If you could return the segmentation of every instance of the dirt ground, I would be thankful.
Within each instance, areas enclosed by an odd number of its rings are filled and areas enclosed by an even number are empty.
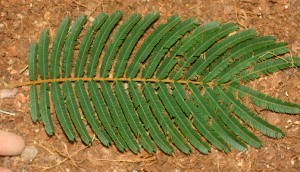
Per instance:
[[[176,150],[173,156],[168,156],[159,151],[155,155],[150,155],[143,151],[136,156],[130,152],[120,153],[114,146],[107,148],[103,146],[95,139],[92,147],[86,147],[79,141],[75,143],[69,143],[56,122],[57,134],[52,137],[47,137],[42,124],[33,124],[30,118],[28,103],[28,87],[19,88],[16,96],[12,98],[0,99],[0,109],[15,113],[15,117],[0,113],[0,129],[13,132],[24,137],[27,145],[37,147],[38,155],[31,161],[26,161],[19,156],[15,157],[0,157],[0,166],[8,167],[16,171],[78,171],[82,172],[97,171],[171,171],[175,172],[186,171],[284,171],[294,172],[300,171],[300,115],[294,116],[270,112],[248,105],[262,117],[271,123],[281,128],[286,134],[285,138],[277,140],[268,138],[254,131],[257,136],[263,141],[263,147],[259,149],[251,148],[244,152],[235,151],[226,154],[213,149],[209,155],[204,155],[194,150],[192,154],[186,155]],[[292,54],[300,55],[300,0],[171,0],[106,0],[102,1],[88,0],[0,0],[0,90],[7,83],[21,82],[28,80],[28,73],[25,69],[27,64],[27,56],[30,42],[37,42],[39,34],[42,28],[50,29],[50,36],[53,37],[60,22],[66,15],[74,20],[77,16],[83,13],[89,16],[95,16],[100,12],[110,13],[117,9],[123,12],[125,17],[135,12],[143,14],[153,11],[160,12],[162,17],[156,23],[163,23],[165,19],[173,14],[177,14],[183,18],[195,16],[202,24],[213,21],[228,22],[235,22],[242,28],[256,28],[260,35],[274,35],[278,41],[287,41]],[[272,96],[295,103],[300,104],[300,73],[299,68],[282,71],[249,83],[252,87]]]

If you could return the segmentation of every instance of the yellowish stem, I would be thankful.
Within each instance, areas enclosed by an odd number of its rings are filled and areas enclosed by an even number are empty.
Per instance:
[[[194,83],[192,84],[199,85],[203,83],[201,82],[196,81],[178,80],[165,79],[161,80],[152,78],[148,79],[140,78],[104,78],[97,77],[93,78],[59,78],[53,79],[37,80],[24,82],[13,84],[9,84],[5,86],[8,88],[14,88],[24,86],[34,85],[38,85],[44,83],[59,82],[72,81],[70,82],[82,80],[83,81],[92,81],[90,80],[99,81],[120,81],[127,82],[131,81],[142,82],[150,82],[157,83],[155,82],[171,83],[175,82],[183,84]]]

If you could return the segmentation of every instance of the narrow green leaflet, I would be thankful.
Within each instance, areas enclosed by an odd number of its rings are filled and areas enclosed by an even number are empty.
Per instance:
[[[75,132],[70,122],[70,120],[65,106],[63,100],[63,98],[60,87],[58,83],[53,82],[51,85],[52,98],[54,106],[55,111],[58,119],[61,125],[64,132],[67,136],[70,141],[74,141],[76,136],[75,133]]]
[[[78,98],[80,104],[87,121],[99,139],[103,144],[107,146],[111,143],[111,139],[110,138],[107,134],[105,130],[103,129],[102,125],[99,121],[94,114],[95,114],[95,112],[90,102],[90,100],[86,92],[83,81],[80,80],[75,82],[75,88]]]
[[[98,61],[100,57],[102,51],[108,38],[116,24],[117,24],[122,17],[122,13],[119,11],[115,11],[109,16],[101,28],[97,33],[94,39],[89,60],[87,67],[87,77],[94,77],[96,73],[96,68],[98,64]]]
[[[190,89],[192,93],[192,98],[195,104],[201,107],[197,107],[200,108],[203,110],[204,110],[206,116],[207,115],[212,120],[211,124],[212,128],[216,131],[225,142],[230,145],[236,149],[240,151],[242,151],[246,149],[246,145],[237,138],[231,131],[227,129],[225,125],[218,116],[213,110],[210,106],[208,106],[203,97],[199,96],[201,95],[201,93],[197,87],[198,86],[196,86],[192,84],[188,84],[188,86]]]
[[[78,56],[75,63],[75,72],[74,70],[75,77],[81,77],[83,76],[87,58],[89,52],[93,39],[93,37],[95,33],[103,24],[106,20],[107,19],[107,15],[104,13],[100,13],[96,18],[93,23],[92,26],[89,27],[84,36],[80,45],[79,50]]]
[[[132,97],[133,103],[140,117],[144,124],[144,128],[148,130],[150,135],[159,148],[164,152],[169,155],[174,151],[173,149],[165,137],[151,111],[149,106],[145,100],[141,92],[139,91],[138,90],[138,86],[132,81],[128,83],[128,87],[130,94]]]
[[[129,65],[126,73],[126,77],[131,78],[135,77],[140,69],[140,63],[144,62],[151,52],[155,46],[162,38],[167,33],[180,22],[180,18],[177,16],[173,16],[168,19],[168,23],[167,24],[163,24],[157,27],[147,38],[143,43],[140,48],[136,54],[134,59],[130,65]]]
[[[271,125],[264,120],[258,116],[252,113],[249,108],[248,108],[236,99],[233,94],[228,91],[223,91],[219,86],[215,89],[220,93],[220,97],[224,100],[224,103],[231,106],[231,108],[235,113],[240,118],[251,127],[255,128],[256,129],[262,133],[270,137],[275,138],[280,138],[284,135],[282,131],[278,128]]]
[[[88,84],[89,91],[92,101],[95,106],[94,107],[97,113],[99,118],[102,122],[107,132],[116,145],[117,148],[122,152],[124,152],[127,147],[126,143],[125,142],[119,133],[117,129],[117,127],[115,127],[116,123],[115,124],[110,114],[108,109],[105,107],[107,106],[104,101],[103,97],[100,91],[96,82],[94,81],[89,81]]]
[[[193,123],[194,125],[203,136],[213,145],[218,149],[225,152],[229,152],[230,148],[220,136],[208,125],[208,121],[205,118],[202,111],[194,105],[191,101],[187,101],[185,97],[185,91],[183,87],[179,84],[178,83],[174,83],[172,84],[173,90],[173,96],[178,104],[179,104],[181,108],[185,113],[187,115],[192,114],[193,119],[192,117]]]
[[[129,102],[128,99],[130,99],[128,95],[127,94],[122,82],[119,81],[115,83],[115,89],[116,95],[121,106],[128,123],[136,137],[139,141],[141,145],[147,152],[152,153],[156,152],[156,148],[147,133],[139,118],[139,116],[134,109],[132,102]]]
[[[49,87],[47,83],[44,83],[40,85],[40,112],[42,119],[43,122],[45,126],[46,132],[49,135],[53,135],[54,133],[54,127],[52,119],[51,120],[50,109],[49,95],[48,91]]]
[[[80,137],[85,144],[89,145],[92,141],[92,139],[89,134],[81,118],[81,117],[80,113],[78,109],[78,104],[77,106],[75,95],[72,87],[72,83],[69,81],[67,81],[63,83],[63,91],[67,108],[73,123],[80,136]]]
[[[213,93],[213,92],[211,89],[207,88],[204,87],[206,91],[206,94],[204,95],[213,108],[221,119],[231,131],[241,138],[243,141],[256,148],[259,148],[261,145],[262,144],[260,140],[253,134],[243,126],[242,126],[236,118],[230,114],[229,115],[230,111],[229,111],[222,105],[220,100],[219,100],[217,95]]]
[[[36,85],[32,85],[30,88],[29,94],[30,102],[30,111],[31,117],[33,122],[38,122],[40,119],[40,115],[38,98],[38,94],[37,90]]]
[[[163,105],[155,93],[155,91],[152,86],[151,84],[146,84],[143,91],[147,100],[152,110],[154,115],[155,115],[157,120],[160,124],[161,125],[163,130],[172,142],[176,145],[178,149],[187,154],[189,154],[191,150],[190,146],[185,142],[183,137],[175,127],[166,111],[165,110]]]
[[[275,59],[270,59],[257,64],[254,66],[254,70],[250,71],[246,71],[240,74],[240,76],[237,76],[234,81],[238,79],[242,80],[245,82],[261,77],[261,75],[264,75],[274,73],[280,70],[296,67],[300,66],[300,57],[292,57],[286,56],[288,57],[283,57]]]
[[[82,15],[77,18],[77,19],[72,25],[70,32],[66,39],[63,55],[62,62],[62,77],[68,78],[70,75],[71,74],[73,58],[72,58],[74,54],[74,49],[76,42],[78,36],[82,29],[84,24],[86,23],[87,19],[85,15]]]
[[[239,94],[249,96],[251,100],[252,103],[263,108],[271,110],[275,112],[281,113],[298,114],[300,113],[300,106],[296,104],[288,103],[290,102],[285,102],[279,99],[274,98],[270,96],[265,95],[258,91],[251,89],[248,87],[235,83],[231,84],[230,83],[229,90],[230,90],[234,92],[237,91]]]
[[[118,103],[116,97],[115,97],[110,85],[108,82],[102,82],[100,83],[102,90],[103,96],[107,105],[110,110],[110,112],[114,121],[118,127],[117,127],[121,135],[125,141],[128,146],[130,150],[136,154],[140,151],[140,149],[136,140],[130,129],[119,104]]]
[[[239,60],[232,63],[230,68],[226,68],[219,76],[220,76],[217,82],[219,84],[226,82],[233,78],[235,79],[232,81],[239,79],[234,76],[239,75],[245,73],[243,72],[250,73],[247,71],[241,72],[249,67],[254,64],[273,57],[276,56],[289,52],[289,50],[285,47],[287,43],[271,43],[266,46],[254,51],[253,53],[249,53]]]
[[[163,84],[161,83],[157,83],[158,87],[158,94],[167,111],[174,119],[175,125],[176,123],[178,127],[186,138],[188,139],[191,144],[201,152],[205,154],[207,154],[209,150],[209,148],[207,144],[203,142],[199,134],[192,128],[190,123],[186,118],[183,111],[181,109],[169,92],[167,87]]]
[[[63,46],[65,42],[66,37],[70,26],[70,19],[67,17],[65,17],[65,18],[61,23],[57,30],[56,35],[52,44],[52,50],[50,58],[50,78],[55,78],[59,77],[60,73],[59,66],[60,68],[59,62],[60,64],[60,59]]]
[[[47,79],[48,77],[48,57],[49,39],[49,34],[47,30],[43,29],[40,34],[40,38],[38,46],[38,66],[39,72],[41,79]]]
[[[167,33],[162,40],[161,40],[153,51],[153,56],[150,57],[147,65],[143,71],[142,74],[142,78],[150,78],[153,74],[157,68],[157,67],[162,59],[168,51],[170,47],[186,34],[186,32],[190,31],[195,28],[198,24],[199,23],[195,21],[192,19],[187,19],[176,26],[170,31],[172,32]],[[163,60],[162,65],[159,69],[163,69],[163,71],[159,70],[157,72],[157,78],[164,78],[165,74],[163,77],[162,75],[168,72],[164,71],[167,70],[173,67],[169,62],[171,61],[169,60],[175,60],[176,63],[178,61],[172,56],[170,57]]]
[[[114,68],[114,77],[117,78],[122,76],[125,70],[126,65],[128,61],[128,59],[134,48],[140,38],[144,33],[147,28],[159,17],[159,13],[148,13],[150,14],[146,14],[143,20],[139,21],[133,29],[130,35],[125,39],[124,44],[121,48],[116,63],[117,68]]]
[[[107,77],[112,66],[114,58],[117,53],[119,48],[128,34],[131,30],[141,18],[142,17],[138,14],[136,13],[127,18],[117,31],[115,33],[107,48],[100,67],[100,77]]]

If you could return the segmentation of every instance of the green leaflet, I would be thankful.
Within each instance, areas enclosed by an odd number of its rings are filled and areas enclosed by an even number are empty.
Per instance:
[[[136,24],[141,18],[142,17],[138,14],[136,13],[127,18],[120,28],[116,31],[110,43],[109,43],[102,61],[100,68],[100,77],[107,77],[112,66],[115,55],[116,55],[119,48],[127,35]]]
[[[281,138],[285,134],[278,128],[271,125],[247,108],[242,100],[234,96],[236,92],[241,96],[247,96],[254,105],[276,112],[300,115],[300,105],[287,102],[265,95],[242,84],[265,75],[289,68],[295,68],[300,66],[300,57],[294,56],[281,57],[288,51],[285,43],[277,43],[274,37],[268,36],[259,37],[254,29],[241,31],[233,23],[221,24],[217,22],[213,22],[200,25],[193,18],[182,20],[177,16],[170,16],[165,24],[153,24],[159,17],[159,13],[149,13],[142,18],[140,14],[135,13],[121,22],[123,14],[118,10],[109,15],[101,12],[89,27],[83,26],[87,20],[85,15],[79,16],[70,29],[70,20],[66,17],[61,23],[51,46],[48,31],[42,29],[38,44],[32,43],[29,50],[28,61],[29,81],[15,84],[14,86],[31,86],[29,91],[31,119],[37,123],[41,118],[48,135],[53,135],[55,128],[52,121],[52,114],[56,114],[60,126],[70,141],[75,141],[77,133],[84,144],[91,145],[92,141],[91,134],[95,133],[100,142],[105,146],[115,145],[119,151],[124,152],[128,149],[137,155],[141,148],[152,154],[157,152],[157,148],[168,155],[172,155],[175,148],[188,155],[194,148],[204,154],[210,152],[210,145],[225,153],[229,152],[232,148],[243,151],[247,148],[247,144],[258,149],[263,143],[251,131],[256,130],[267,136],[274,138]],[[88,132],[89,126],[92,133]],[[60,57],[63,50],[62,60]]]
[[[191,114],[192,116],[192,120],[194,125],[203,136],[213,145],[218,149],[223,151],[225,152],[229,152],[230,148],[209,125],[207,121],[202,113],[202,111],[197,108],[191,101],[187,101],[185,97],[185,93],[184,89],[181,85],[177,83],[173,83],[172,85],[173,89],[173,96],[178,104],[179,104],[181,108],[185,113],[187,115]]]
[[[124,113],[129,125],[131,128],[136,137],[139,141],[142,146],[147,152],[152,153],[156,152],[156,149],[150,138],[146,132],[140,121],[138,114],[134,110],[133,104],[127,100],[131,98],[127,95],[127,94],[122,82],[116,82],[115,86],[116,94],[116,95]]]
[[[148,130],[150,135],[159,148],[164,152],[169,155],[173,152],[173,148],[170,146],[169,142],[165,139],[164,135],[160,129],[159,125],[157,125],[157,122],[153,116],[149,106],[145,100],[142,96],[142,92],[138,91],[138,86],[133,82],[129,82],[128,88],[131,96],[132,96],[133,102],[136,109],[137,107],[137,111],[140,116],[140,117],[144,124],[145,129]]]
[[[156,28],[152,33],[144,42],[139,50],[136,54],[133,62],[129,65],[126,75],[126,77],[132,78],[136,76],[137,72],[138,72],[140,67],[140,63],[144,62],[155,46],[162,38],[167,33],[180,22],[180,18],[177,16],[173,16],[168,19],[168,23],[167,24],[163,24]]]
[[[277,72],[277,71],[289,68],[300,66],[300,57],[281,57],[283,58],[271,59],[267,60],[257,64],[254,66],[254,70],[250,71],[246,71],[240,74],[235,80],[239,79],[245,82],[258,78],[259,76],[273,73]]]
[[[36,85],[32,85],[30,88],[29,94],[30,104],[30,111],[31,117],[33,122],[38,122],[40,118],[39,105],[38,98],[38,94],[37,90]]]
[[[187,57],[199,56],[208,48],[214,43],[223,37],[228,35],[228,34],[233,32],[233,31],[237,30],[237,27],[232,23],[227,23],[229,24],[225,24],[219,27],[208,35],[208,36],[210,36],[205,39],[200,39],[201,41],[194,47],[198,47],[197,48],[193,48],[193,50],[189,56]],[[205,67],[205,65],[210,64],[213,59],[217,57],[216,56],[210,59],[210,63],[203,64],[203,62],[206,58],[207,57],[198,58],[194,64],[195,65],[191,66],[187,73],[186,72],[185,79],[188,80],[194,78],[198,71],[203,70]],[[221,45],[220,42],[219,45]],[[192,62],[189,63],[192,64]]]
[[[77,18],[77,19],[73,24],[70,30],[70,32],[67,38],[66,39],[63,56],[62,61],[62,77],[66,77],[64,78],[70,77],[71,72],[71,68],[73,60],[74,49],[77,38],[79,34],[82,29],[83,25],[86,23],[87,19],[85,15],[82,15]]]
[[[75,66],[75,77],[82,77],[84,73],[84,70],[86,62],[87,57],[93,40],[93,37],[95,33],[103,24],[107,18],[106,14],[104,13],[100,13],[96,18],[93,23],[92,26],[89,27],[84,36],[79,48],[78,58],[76,59]]]
[[[159,88],[158,89],[158,94],[167,111],[174,119],[175,125],[176,123],[178,127],[186,138],[188,139],[191,144],[201,152],[205,154],[207,154],[209,150],[209,147],[202,140],[198,133],[191,127],[190,122],[186,119],[184,114],[169,92],[167,87],[163,84],[159,82],[157,84]]]
[[[213,108],[221,119],[231,131],[240,137],[243,141],[256,148],[259,148],[261,145],[261,141],[253,134],[240,124],[238,120],[233,116],[227,114],[229,113],[221,103],[221,102],[216,94],[214,94],[212,90],[208,88],[205,88],[206,92],[205,96],[209,103],[210,104],[211,104]]]
[[[47,31],[43,29],[40,34],[40,38],[38,46],[38,66],[39,72],[41,79],[47,79],[48,77],[48,56],[49,40],[49,36],[48,31]],[[31,49],[30,53],[31,52],[36,51],[33,49]]]
[[[229,66],[230,62],[236,60],[243,56],[247,54],[253,54],[253,51],[260,48],[268,45],[274,42],[274,38],[272,37],[258,37],[246,41],[233,47],[232,50],[227,51],[225,55],[224,59],[220,58],[220,62],[215,63],[215,65],[210,65],[210,71],[204,76],[203,80],[206,82],[208,82],[215,78],[217,75],[220,76],[219,73]]]
[[[116,11],[110,15],[105,22],[101,28],[97,33],[94,39],[94,43],[93,43],[90,56],[89,61],[87,68],[87,76],[90,77],[94,77],[96,73],[96,66],[98,65],[98,61],[103,48],[110,34],[114,27],[119,21],[122,17],[122,13],[120,11]]]
[[[97,112],[99,118],[102,122],[106,130],[116,145],[117,148],[122,152],[124,152],[127,147],[126,143],[120,135],[116,127],[113,125],[111,124],[114,124],[112,117],[110,115],[109,111],[106,107],[103,97],[100,92],[96,82],[95,81],[91,81],[89,82],[88,83],[89,93],[90,93],[93,104],[95,104],[95,106],[94,107]]]
[[[99,121],[94,114],[95,114],[94,110],[91,105],[90,101],[85,89],[83,81],[76,81],[75,84],[75,88],[78,98],[81,108],[82,106],[83,113],[92,129],[95,133],[100,141],[105,145],[109,145],[111,141],[110,138],[102,127],[101,123]]]
[[[275,112],[284,113],[295,114],[299,114],[300,112],[300,106],[296,104],[294,104],[277,99],[274,98],[263,94],[258,91],[254,90],[251,89],[245,86],[235,83],[234,83],[229,86],[229,90],[233,91],[234,93],[236,90],[239,94],[248,96],[251,98],[251,102],[258,106],[271,110]]]
[[[235,76],[238,72],[240,76],[240,74],[243,73],[249,73],[245,71],[242,71],[246,69],[252,65],[266,59],[281,55],[282,54],[286,53],[289,51],[285,46],[287,45],[284,43],[272,43],[268,45],[257,50],[252,53],[248,54],[243,58],[238,61],[233,62],[230,68],[226,68],[223,73],[225,73],[226,74],[221,74],[220,78],[218,82],[218,83],[222,83],[227,81],[233,78],[235,78],[232,82],[239,80],[239,78],[236,79]]]
[[[163,105],[157,96],[156,97],[155,91],[152,86],[151,84],[146,84],[143,91],[147,100],[149,101],[149,104],[156,117],[157,121],[159,122],[162,127],[163,131],[167,134],[175,145],[183,152],[187,154],[190,153],[191,149],[189,145],[188,144],[184,142],[184,140],[182,136],[177,130],[167,114],[163,106]]]
[[[189,84],[188,87],[191,89],[193,97],[192,99],[194,100],[196,104],[200,106],[201,109],[205,110],[205,115],[209,116],[212,121],[212,125],[211,125],[214,129],[216,131],[219,133],[221,138],[227,143],[236,149],[240,151],[242,151],[246,149],[246,145],[237,138],[231,131],[226,128],[225,129],[225,125],[218,116],[213,110],[210,106],[206,106],[207,103],[205,101],[200,95],[201,95],[198,88],[194,85],[193,84]]]
[[[161,40],[153,51],[153,57],[152,55],[149,59],[148,65],[145,68],[142,73],[142,78],[150,78],[153,74],[157,68],[158,65],[163,57],[167,52],[170,47],[175,43],[187,32],[193,29],[199,24],[192,19],[189,19],[182,22],[176,26],[175,27],[172,31],[166,34],[162,40]],[[156,77],[159,78],[164,78],[167,73],[168,70],[173,67],[172,64],[172,60],[175,60],[176,63],[177,61],[173,57],[173,56],[163,61],[162,66],[158,69],[162,69],[163,70],[158,70],[157,73]]]
[[[114,121],[118,127],[118,129],[121,135],[125,141],[131,151],[137,154],[138,153],[140,149],[137,142],[132,133],[130,128],[127,123],[123,113],[120,106],[117,101],[116,97],[114,95],[109,83],[107,82],[101,82],[100,84],[103,92],[103,96],[107,104],[107,105],[111,111],[111,114]]]
[[[49,135],[53,135],[54,133],[54,127],[50,114],[50,106],[48,88],[49,87],[48,84],[44,83],[40,85],[40,112],[42,119],[43,122],[45,126],[46,132]]]
[[[227,91],[228,92],[224,92],[220,87],[216,87],[216,88],[219,92],[221,97],[227,105],[232,105],[232,109],[235,113],[237,115],[245,122],[250,126],[258,130],[264,134],[271,137],[276,138],[280,138],[284,136],[283,132],[279,129],[271,125],[259,117],[255,115],[245,106],[241,103],[235,99],[233,94]]]
[[[61,52],[70,26],[70,19],[66,17],[61,23],[57,30],[57,31],[56,35],[52,44],[52,50],[50,58],[51,63],[50,64],[50,78],[55,78],[59,77],[60,73],[59,74],[60,69],[59,71],[60,64],[59,66],[60,60]]]
[[[69,113],[73,123],[74,123],[75,127],[79,134],[83,142],[88,145],[90,144],[92,140],[82,120],[81,121],[81,116],[79,111],[77,107],[78,107],[75,96],[73,91],[71,82],[69,81],[67,81],[63,83],[63,89],[65,100],[67,107]]]
[[[144,19],[138,22],[134,28],[133,29],[131,33],[125,41],[124,44],[120,50],[120,51],[116,64],[117,67],[118,65],[118,68],[115,68],[114,75],[114,77],[121,77],[123,74],[124,73],[128,58],[132,52],[132,51],[140,38],[145,31],[159,16],[159,14],[157,13],[150,13],[146,15],[145,15]]]
[[[66,108],[64,105],[63,99],[59,84],[54,82],[50,84],[52,85],[51,86],[52,98],[54,105],[55,110],[57,115],[57,117],[65,133],[70,141],[74,141],[76,136],[73,128],[70,122]]]

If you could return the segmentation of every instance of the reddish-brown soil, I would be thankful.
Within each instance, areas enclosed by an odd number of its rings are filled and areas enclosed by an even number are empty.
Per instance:
[[[12,98],[0,99],[0,109],[16,113],[15,117],[0,113],[0,129],[13,132],[24,137],[27,145],[34,146],[39,150],[36,158],[31,161],[25,161],[20,157],[0,157],[0,166],[4,166],[17,171],[79,171],[83,172],[94,171],[205,171],[285,171],[293,172],[300,171],[300,116],[280,114],[262,110],[256,107],[252,107],[263,118],[282,129],[286,134],[285,138],[277,140],[265,137],[257,132],[253,131],[263,142],[263,147],[259,149],[251,148],[244,152],[233,152],[226,154],[213,149],[209,155],[204,155],[194,150],[190,155],[186,155],[176,150],[173,156],[168,156],[159,151],[155,155],[150,155],[143,151],[138,156],[130,152],[120,153],[114,146],[107,148],[103,146],[95,139],[91,147],[85,147],[81,142],[69,143],[56,122],[57,134],[52,137],[47,137],[42,124],[33,124],[30,118],[28,103],[28,87],[18,88],[16,96]],[[211,21],[230,22],[235,22],[242,28],[255,28],[260,35],[274,35],[278,41],[284,41],[288,43],[292,54],[300,54],[300,0],[164,0],[105,0],[101,1],[89,0],[0,0],[0,88],[3,88],[5,83],[14,83],[28,80],[28,72],[23,70],[27,65],[27,56],[30,42],[37,41],[42,28],[48,28],[52,39],[60,22],[66,15],[74,20],[77,16],[83,13],[89,16],[95,16],[100,12],[110,13],[117,9],[123,12],[125,17],[135,12],[143,14],[153,11],[160,12],[162,17],[156,22],[161,23],[168,17],[177,13],[182,19],[194,16],[203,24]],[[251,87],[278,98],[295,103],[300,104],[300,74],[299,67],[277,73],[250,83]]]

